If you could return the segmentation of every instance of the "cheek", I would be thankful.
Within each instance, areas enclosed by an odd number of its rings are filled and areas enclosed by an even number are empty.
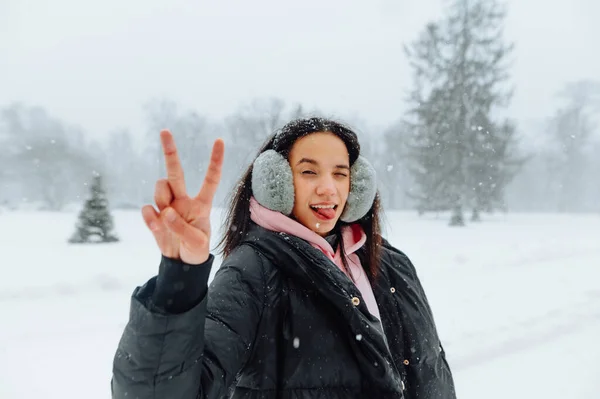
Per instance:
[[[295,198],[296,202],[304,202],[307,197],[310,190],[310,184],[305,180],[307,179],[298,178],[294,178],[294,188]]]
[[[344,200],[348,198],[350,188],[350,184],[349,180],[346,180],[339,185],[339,189],[338,190],[340,194],[341,197],[345,199]]]

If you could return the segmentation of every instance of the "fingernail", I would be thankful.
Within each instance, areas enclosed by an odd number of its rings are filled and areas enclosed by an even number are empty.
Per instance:
[[[152,231],[156,231],[157,229],[157,224],[155,222],[151,222],[150,224],[150,228]]]
[[[175,211],[172,209],[168,209],[166,213],[166,217],[169,222],[171,222],[175,221],[176,217]]]

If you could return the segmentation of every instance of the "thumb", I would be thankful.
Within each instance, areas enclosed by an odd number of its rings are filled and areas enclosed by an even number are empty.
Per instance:
[[[207,236],[199,229],[184,220],[179,213],[169,206],[161,212],[161,218],[169,230],[180,239],[183,244],[188,248],[199,247],[208,243]]]

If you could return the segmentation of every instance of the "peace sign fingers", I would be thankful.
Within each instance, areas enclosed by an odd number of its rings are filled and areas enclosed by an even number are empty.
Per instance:
[[[163,130],[160,134],[161,142],[165,158],[167,178],[175,199],[179,199],[187,197],[183,170],[172,134],[167,130]]]
[[[221,179],[223,161],[224,159],[224,143],[222,139],[217,139],[214,143],[211,155],[209,166],[206,173],[205,178],[200,191],[196,198],[203,206],[209,209],[212,205],[213,199]]]

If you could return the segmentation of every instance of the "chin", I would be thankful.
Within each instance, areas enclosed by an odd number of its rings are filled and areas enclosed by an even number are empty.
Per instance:
[[[327,221],[316,219],[311,221],[311,225],[310,229],[317,233],[317,234],[325,236],[331,233],[334,229],[339,218],[334,218],[334,219]]]
[[[329,220],[324,220],[317,217],[310,211],[302,214],[293,214],[293,218],[298,222],[305,226],[310,230],[322,236],[325,236],[331,233],[334,229],[341,215],[337,214],[336,213],[335,217]]]

